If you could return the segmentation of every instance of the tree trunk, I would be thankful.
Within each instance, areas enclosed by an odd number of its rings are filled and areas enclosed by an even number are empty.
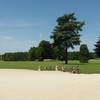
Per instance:
[[[65,58],[65,64],[68,64],[68,48],[66,46]]]

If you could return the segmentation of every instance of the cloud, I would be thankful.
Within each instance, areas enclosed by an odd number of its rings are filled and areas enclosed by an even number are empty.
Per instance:
[[[13,38],[14,37],[6,36],[2,38],[5,40],[12,40]]]
[[[0,36],[0,51],[1,53],[8,52],[16,52],[21,51],[19,52],[24,51],[28,51],[30,48],[31,47],[39,45],[38,44],[38,42],[37,41],[27,40],[20,40],[10,36]]]
[[[6,36],[0,35],[0,41],[4,41],[11,40],[14,38],[10,36]]]
[[[32,23],[28,22],[0,22],[0,28],[22,28],[33,27],[34,25]]]

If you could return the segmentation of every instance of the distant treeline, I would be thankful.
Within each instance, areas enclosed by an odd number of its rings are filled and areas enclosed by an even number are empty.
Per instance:
[[[33,61],[30,59],[30,55],[29,52],[17,52],[13,53],[6,53],[2,55],[1,55],[0,59],[4,61]],[[68,52],[68,59],[71,60],[79,60],[80,56],[79,52]],[[63,55],[56,55],[54,58],[53,56],[49,59],[53,59],[64,60],[65,59],[64,55],[65,57],[64,53]],[[96,58],[96,54],[92,52],[90,52],[89,55],[89,59],[95,59]],[[40,59],[35,57],[37,56],[35,55],[34,54],[33,58],[37,58],[33,60],[38,60]],[[43,59],[48,59],[47,55],[46,58]],[[42,58],[41,56],[40,58]]]
[[[6,61],[28,61],[28,53],[26,52],[18,52],[14,53],[6,53],[1,56],[1,60]]]

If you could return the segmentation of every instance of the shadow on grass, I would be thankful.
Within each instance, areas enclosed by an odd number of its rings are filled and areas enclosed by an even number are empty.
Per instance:
[[[76,63],[78,62],[74,63],[70,63],[70,62],[67,64],[66,64],[63,62],[59,62],[58,64],[66,66],[71,65],[79,65],[77,66],[82,65],[86,65],[88,63]]]

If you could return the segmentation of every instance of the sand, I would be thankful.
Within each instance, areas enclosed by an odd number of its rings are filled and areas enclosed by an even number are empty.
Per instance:
[[[100,75],[98,74],[92,74],[88,75],[82,74],[73,74],[61,72],[46,72],[27,70],[15,70],[1,69],[0,72],[0,100],[100,100]]]

